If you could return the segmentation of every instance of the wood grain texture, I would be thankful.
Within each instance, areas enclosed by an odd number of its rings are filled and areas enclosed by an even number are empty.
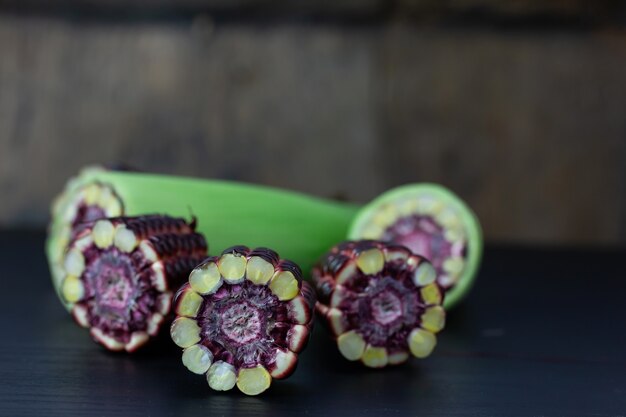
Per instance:
[[[454,189],[476,209],[489,239],[550,242],[593,243],[626,242],[626,124],[623,117],[626,94],[626,35],[620,31],[600,31],[469,28],[395,24],[351,27],[331,24],[219,24],[205,16],[164,22],[103,22],[0,14],[0,195],[8,196],[0,206],[0,225],[44,225],[49,203],[67,178],[88,162],[125,162],[143,170],[250,181],[365,202],[390,187],[412,181],[438,181]]]
[[[380,91],[381,135],[385,135],[388,144],[382,166],[395,166],[385,171],[386,183],[406,182],[416,178],[444,183],[461,192],[484,220],[487,236],[498,239],[521,238],[536,241],[550,241],[556,238],[570,242],[590,240],[605,241],[624,240],[623,230],[625,206],[622,187],[626,164],[626,120],[623,113],[626,100],[626,37],[600,33],[585,35],[563,32],[536,34],[515,31],[497,35],[479,31],[430,31],[401,26],[388,32],[385,41],[383,83]]]
[[[354,33],[331,28],[319,31],[293,26],[270,29],[241,27],[214,31],[201,22],[196,25],[83,26],[49,20],[2,24],[8,59],[0,62],[0,83],[7,87],[1,99],[3,112],[0,154],[8,156],[2,181],[3,189],[14,187],[15,198],[4,206],[5,221],[42,222],[48,200],[79,167],[88,162],[122,160],[141,169],[192,175],[237,179],[277,185],[319,194],[364,198],[368,187],[382,188],[378,173],[372,168],[378,144],[375,139],[369,94],[371,47],[367,33]],[[21,168],[26,160],[39,162],[30,165],[30,176],[22,177]]]
[[[431,358],[380,371],[368,370],[344,360],[321,326],[315,328],[312,341],[301,356],[298,368],[291,378],[276,382],[262,397],[250,398],[234,392],[227,394],[210,392],[205,379],[186,370],[180,360],[181,350],[165,337],[160,345],[133,355],[107,353],[89,338],[88,332],[76,325],[58,302],[49,281],[42,249],[44,233],[0,232],[0,261],[4,272],[0,294],[0,387],[0,416],[180,416],[379,416],[383,415],[460,417],[491,416],[526,416],[610,417],[621,416],[626,408],[626,327],[620,317],[626,316],[626,304],[622,302],[626,284],[622,276],[623,251],[573,251],[489,246],[477,284],[467,300],[448,315],[446,329],[440,334],[437,348]],[[602,277],[602,285],[596,285],[597,277]]]

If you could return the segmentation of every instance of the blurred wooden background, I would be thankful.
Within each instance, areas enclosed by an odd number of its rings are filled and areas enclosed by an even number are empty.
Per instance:
[[[623,2],[458,0],[343,1],[179,0],[0,0],[0,227],[44,227],[49,203],[66,179],[87,163],[120,161],[149,171],[244,180],[290,188],[319,195],[365,202],[393,185],[417,181],[438,181],[455,190],[475,208],[490,240],[582,244],[626,243],[626,9]]]

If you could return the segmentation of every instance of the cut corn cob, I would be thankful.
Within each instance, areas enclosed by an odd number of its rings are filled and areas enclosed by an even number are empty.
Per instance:
[[[251,250],[244,246],[236,246],[225,250],[219,257],[210,257],[192,271],[188,282],[180,288],[175,299],[175,310],[177,317],[170,328],[172,340],[184,350],[182,360],[184,365],[192,372],[206,375],[209,386],[214,390],[227,391],[237,386],[245,395],[257,395],[268,389],[273,379],[287,378],[296,368],[298,356],[307,343],[313,322],[314,292],[308,283],[302,281],[300,268],[292,262],[283,260],[272,250],[261,248]]]
[[[424,256],[432,262],[437,274],[437,282],[446,292],[445,307],[449,308],[462,299],[469,290],[476,276],[482,253],[482,242],[480,225],[476,217],[468,206],[458,197],[444,187],[433,184],[414,184],[397,188],[385,193],[363,208],[354,220],[349,231],[348,239],[372,239],[393,242],[406,246],[414,253]]]
[[[357,210],[354,206],[310,197],[302,194],[265,187],[225,181],[205,180],[132,172],[119,172],[99,170],[88,170],[72,181],[54,206],[53,218],[47,243],[47,252],[55,288],[59,288],[62,273],[60,266],[67,244],[85,217],[82,213],[89,213],[89,221],[99,216],[134,216],[157,211],[172,216],[188,216],[191,212],[199,221],[198,231],[210,237],[211,245],[219,250],[241,242],[254,246],[273,247],[308,270],[314,261],[331,245],[345,238],[349,224]]]
[[[93,338],[109,350],[123,350],[133,352],[159,333],[162,323],[167,320],[171,309],[173,293],[182,283],[193,268],[206,257],[207,245],[202,235],[194,232],[195,225],[186,223],[183,219],[154,215],[137,217],[123,217],[104,219],[84,224],[78,234],[72,238],[61,268],[62,274],[60,293],[78,324],[89,329]]]
[[[374,241],[348,241],[334,247],[313,270],[312,277],[318,298],[316,309],[335,338],[341,354],[350,361],[360,361],[368,367],[377,368],[404,363],[409,357],[409,352],[419,359],[428,356],[436,346],[436,334],[444,327],[445,313],[442,307],[443,291],[436,282],[436,274],[431,264],[424,258],[414,254],[402,246]]]

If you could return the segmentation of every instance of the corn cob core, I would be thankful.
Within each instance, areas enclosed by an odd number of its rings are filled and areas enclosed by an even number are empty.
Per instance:
[[[413,253],[403,246],[374,241],[348,241],[334,247],[313,270],[312,276],[318,299],[316,309],[336,338],[340,352],[347,359],[353,361],[360,360],[365,366],[377,368],[404,363],[409,357],[409,352],[418,357],[427,357],[436,345],[436,334],[443,328],[446,316],[442,307],[443,291],[436,282],[436,271],[426,259]]]
[[[400,218],[384,230],[381,240],[398,243],[427,258],[433,265],[437,273],[437,280],[444,290],[449,290],[459,278],[466,255],[466,246],[463,238],[452,240],[446,239],[446,231],[433,217],[426,215],[415,215]],[[448,264],[453,264],[457,268],[450,268]],[[449,234],[448,236],[457,237]]]
[[[72,239],[63,264],[63,277],[61,285],[61,296],[70,306],[72,315],[81,326],[89,328],[93,338],[110,350],[134,351],[156,335],[171,310],[173,291],[180,285],[191,270],[206,257],[207,246],[203,236],[194,232],[195,225],[187,223],[182,219],[153,215],[139,217],[102,219],[83,225],[82,230]]]
[[[87,223],[108,217],[103,208],[96,205],[89,205],[84,202],[81,202],[78,207],[78,210],[76,216],[72,222],[72,227],[73,235],[80,233],[81,226],[85,223]]]
[[[269,388],[272,380],[285,378],[293,372],[297,363],[297,354],[303,350],[308,340],[313,320],[314,292],[308,283],[303,282],[300,268],[292,262],[280,259],[276,252],[265,248],[249,249],[243,245],[226,249],[219,257],[211,257],[193,270],[187,283],[180,288],[175,299],[175,309],[177,316],[171,327],[171,336],[175,343],[183,348],[183,364],[192,372],[206,375],[209,386],[216,390],[230,390],[236,385],[244,394],[257,395]]]
[[[437,273],[437,282],[446,292],[446,308],[450,307],[462,298],[469,289],[476,275],[482,252],[482,242],[480,226],[476,217],[462,200],[444,187],[433,184],[418,184],[400,187],[384,194],[362,209],[352,224],[349,234],[349,239],[373,239],[396,243],[407,247],[414,253],[425,257],[431,262]]]

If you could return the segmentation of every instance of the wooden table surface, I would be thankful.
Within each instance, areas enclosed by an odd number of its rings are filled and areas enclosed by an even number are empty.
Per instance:
[[[247,397],[235,391],[226,394],[209,391],[205,379],[189,372],[181,365],[179,349],[165,337],[160,344],[134,355],[108,353],[91,341],[87,332],[75,325],[53,294],[43,252],[44,233],[8,231],[0,233],[0,263],[2,267],[0,295],[0,416],[212,416],[233,415],[256,416],[304,415],[317,416],[500,416],[609,416],[626,416],[626,251],[546,249],[488,246],[477,285],[464,303],[449,313],[447,327],[441,334],[436,352],[426,360],[413,360],[405,366],[370,371],[344,361],[319,325],[294,375],[288,380],[276,382],[262,397]]]

